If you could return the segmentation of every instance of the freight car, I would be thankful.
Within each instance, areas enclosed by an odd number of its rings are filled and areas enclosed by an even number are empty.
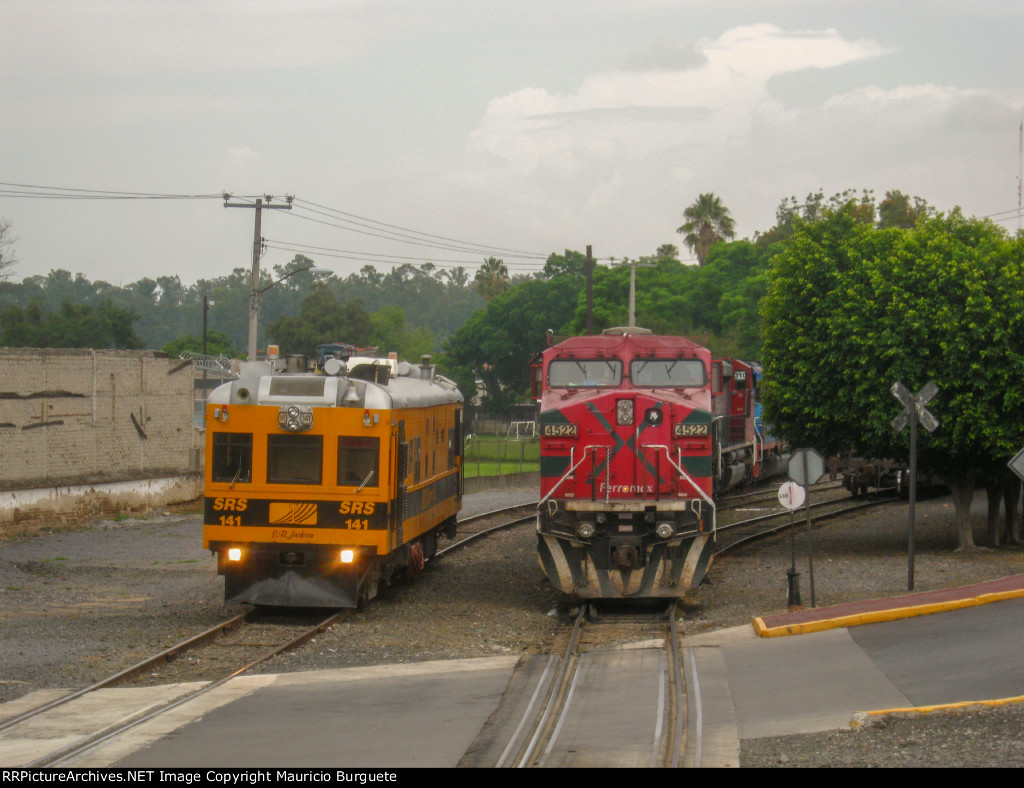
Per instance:
[[[246,365],[240,378],[213,390],[207,403],[203,545],[217,555],[218,572],[225,578],[225,602],[272,606],[354,607],[372,598],[394,578],[414,573],[433,555],[439,537],[454,537],[456,515],[461,505],[462,396],[453,382],[437,374],[426,356],[418,366],[389,359],[350,357],[347,364],[337,359],[326,360],[323,374],[279,374],[265,365]]]
[[[573,337],[543,351],[533,377],[540,397],[541,485],[537,525],[540,563],[552,584],[576,598],[679,597],[701,580],[709,566],[716,526],[716,497],[728,489],[759,476],[765,468],[781,467],[781,448],[755,420],[758,367],[744,361],[713,358],[709,350],[686,338],[654,335],[642,328],[615,328],[596,336]]]

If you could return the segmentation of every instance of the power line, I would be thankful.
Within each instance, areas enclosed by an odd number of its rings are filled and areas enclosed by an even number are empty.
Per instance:
[[[483,264],[482,261],[398,255],[316,246],[294,242],[264,238],[267,248],[293,252],[315,254],[346,259],[364,260],[368,262],[379,262],[397,265],[413,263],[430,263],[438,267],[475,267]],[[543,268],[544,261],[510,263],[528,268]],[[378,258],[374,260],[367,260],[367,258]]]
[[[295,203],[302,205],[309,205],[337,215],[344,221],[350,221],[359,226],[372,226],[400,231],[397,235],[403,238],[422,236],[423,238],[451,243],[463,247],[475,247],[483,251],[489,251],[531,258],[541,258],[546,259],[546,255],[540,253],[463,241],[444,236],[428,233],[378,221],[296,198]]]
[[[523,252],[502,247],[460,241],[413,230],[395,231],[388,229],[396,226],[370,220],[356,221],[321,211],[300,207],[299,212],[291,214],[295,218],[359,234],[413,245],[442,250],[494,256],[500,255],[504,257],[509,255],[531,259],[546,259],[547,255],[529,252]],[[328,217],[334,221],[327,221],[304,215],[303,211],[316,215]],[[296,199],[293,203],[298,207],[302,201]]]
[[[379,221],[307,200],[291,198],[295,208],[288,216],[329,227],[384,240],[456,253],[501,257],[508,266],[527,271],[542,267],[550,255],[513,248],[466,241]],[[234,199],[255,202],[259,199],[271,200],[269,195],[244,196],[227,193],[189,194],[106,190],[0,182],[0,197],[32,199],[87,200],[189,200]],[[405,261],[416,260],[446,267],[462,265],[475,267],[482,264],[476,261],[446,260],[440,261],[428,258],[363,252],[295,244],[291,250],[285,242],[278,242],[278,246],[270,247],[286,251],[296,251],[301,248],[317,249],[318,253],[343,259],[388,258],[379,260],[384,264],[400,265]],[[606,258],[613,263],[615,258]]]
[[[0,188],[0,194],[9,197],[16,197],[40,199],[80,199],[103,200],[168,200],[221,199],[223,194],[170,194],[118,191],[111,191],[63,187],[54,187],[0,182],[0,187],[15,187],[13,188]],[[16,191],[15,189],[28,190],[32,191]]]

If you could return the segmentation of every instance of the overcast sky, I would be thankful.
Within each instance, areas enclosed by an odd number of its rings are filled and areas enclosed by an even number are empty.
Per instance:
[[[1019,0],[787,0],[193,0],[0,0],[0,213],[17,237],[15,280],[61,268],[115,284],[175,273],[187,284],[250,266],[254,210],[223,208],[224,190],[249,203],[258,195],[295,195],[295,210],[263,212],[264,268],[290,261],[298,250],[344,277],[370,262],[382,270],[401,262],[478,266],[487,255],[502,257],[514,272],[536,271],[548,253],[592,245],[597,258],[637,258],[671,242],[691,257],[677,231],[684,209],[703,192],[714,192],[730,210],[740,238],[771,227],[780,199],[818,191],[899,189],[945,211],[957,207],[1017,230],[1020,129],[1024,100],[1024,3]],[[53,200],[79,190],[157,195],[215,195],[205,200]]]

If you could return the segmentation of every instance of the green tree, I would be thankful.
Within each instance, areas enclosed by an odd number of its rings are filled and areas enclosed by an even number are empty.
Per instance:
[[[576,277],[564,274],[549,281],[530,280],[492,299],[485,310],[478,310],[446,343],[445,369],[459,384],[464,397],[469,401],[475,393],[475,379],[482,379],[486,389],[484,405],[497,412],[506,412],[511,406],[521,402],[528,396],[530,385],[530,362],[534,355],[547,347],[547,329],[558,331],[569,322],[583,283]]]
[[[900,406],[887,392],[897,380],[915,392],[932,379],[942,392],[929,406],[942,422],[935,434],[919,433],[919,467],[941,474],[954,490],[958,513],[960,550],[974,546],[965,509],[977,479],[996,476],[1024,441],[1024,423],[1006,416],[1024,408],[1024,389],[1019,384],[1024,368],[1024,239],[1009,239],[1004,231],[988,221],[964,218],[959,212],[922,219],[912,228],[877,228],[847,209],[829,210],[816,222],[794,221],[794,232],[770,266],[768,291],[762,303],[765,418],[795,445],[812,446],[829,453],[848,449],[870,456],[906,459],[909,450],[907,433],[895,434],[890,425]]]
[[[508,289],[509,283],[509,272],[503,261],[489,256],[478,270],[474,278],[474,283],[477,290],[484,299],[489,302],[496,296]]]
[[[371,331],[370,345],[379,347],[382,354],[396,352],[400,359],[416,361],[424,354],[430,354],[434,346],[434,338],[429,330],[422,328],[415,328],[407,325],[405,312],[397,306],[388,306],[370,315]]]
[[[207,330],[206,355],[233,357],[241,358],[244,354],[236,353],[231,338],[221,331]],[[177,338],[163,347],[162,351],[174,358],[180,357],[183,352],[204,353],[203,337],[189,334]]]
[[[3,331],[3,343],[12,346],[50,348],[92,348],[139,349],[144,345],[135,332],[134,324],[140,316],[134,310],[119,306],[108,299],[101,300],[97,306],[66,300],[58,310],[48,310],[40,298],[23,308],[16,304],[8,304],[0,314],[0,327]]]
[[[679,260],[679,248],[672,244],[662,244],[657,248],[655,255],[657,259]]]
[[[548,256],[543,269],[537,278],[550,279],[565,274],[581,277],[586,277],[586,255],[577,251],[566,249],[562,255],[553,253]]]
[[[683,215],[686,220],[676,231],[684,235],[684,240],[688,247],[696,254],[699,266],[703,264],[712,246],[719,241],[735,237],[734,221],[720,199],[712,193],[702,193],[694,203],[685,209]]]
[[[363,347],[369,343],[372,328],[369,316],[360,300],[354,298],[341,306],[332,292],[325,287],[318,287],[302,301],[299,316],[284,316],[268,327],[268,335],[277,341],[283,354],[301,354],[315,359],[317,345],[329,342],[343,342]]]
[[[913,197],[913,205],[910,198],[897,189],[886,192],[885,198],[878,204],[878,224],[880,228],[894,227],[913,228],[920,218],[934,213],[927,202],[918,197]]]

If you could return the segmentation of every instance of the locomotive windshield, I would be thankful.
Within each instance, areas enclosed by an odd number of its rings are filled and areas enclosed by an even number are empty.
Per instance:
[[[630,375],[633,385],[639,386],[679,388],[684,387],[703,387],[706,382],[704,362],[699,359],[634,359],[630,366]]]
[[[622,381],[622,362],[617,359],[561,359],[551,361],[548,370],[548,385],[552,387],[564,387],[568,388],[583,387],[617,386]]]

